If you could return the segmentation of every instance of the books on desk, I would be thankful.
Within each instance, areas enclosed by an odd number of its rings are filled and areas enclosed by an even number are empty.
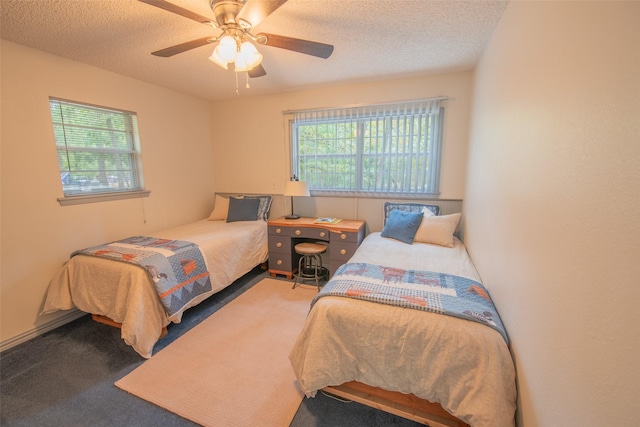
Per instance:
[[[337,224],[343,219],[331,217],[318,217],[314,222],[314,223],[323,224]]]

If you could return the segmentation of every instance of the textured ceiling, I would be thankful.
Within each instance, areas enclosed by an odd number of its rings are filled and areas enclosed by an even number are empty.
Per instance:
[[[252,33],[265,32],[332,44],[335,48],[331,58],[322,59],[268,46],[258,46],[267,75],[249,80],[252,89],[245,89],[246,73],[239,73],[240,96],[250,96],[339,83],[473,69],[506,5],[507,1],[409,0],[289,0],[253,29]],[[214,45],[203,46],[168,58],[154,57],[151,52],[201,37],[218,35],[220,31],[208,26],[135,0],[1,0],[1,38],[7,40],[206,99],[213,100],[235,97],[235,73],[222,69],[208,60]],[[213,19],[207,0],[170,0],[175,4]]]

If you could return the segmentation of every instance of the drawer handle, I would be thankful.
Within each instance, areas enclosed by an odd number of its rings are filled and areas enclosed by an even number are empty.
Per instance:
[[[283,263],[283,261],[281,260],[277,260],[276,263],[278,265],[282,265]]]
[[[278,228],[275,230],[276,234],[280,234],[282,231],[282,229]]]
[[[340,235],[340,237],[343,241],[344,240],[347,238],[347,235],[343,233]]]
[[[282,243],[281,242],[277,242],[279,243],[276,243],[276,247],[278,248],[282,247]]]
[[[347,254],[347,250],[345,249],[341,249],[340,252],[341,255],[345,255]]]
[[[320,237],[323,237],[323,239],[326,235],[327,234],[323,231],[320,232]]]
[[[301,230],[296,230],[295,233],[296,235],[300,235],[301,234]]]

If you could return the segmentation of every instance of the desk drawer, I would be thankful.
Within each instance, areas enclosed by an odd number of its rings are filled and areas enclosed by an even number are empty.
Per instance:
[[[347,262],[354,254],[358,247],[358,242],[332,242],[330,249],[330,259],[336,261],[340,264]]]
[[[292,272],[292,260],[291,253],[269,253],[268,265],[270,270],[285,272]]]
[[[275,226],[269,225],[268,228],[268,233],[270,236],[273,235],[277,235],[290,236],[293,230],[292,228],[288,227],[279,226]]]
[[[268,235],[268,247],[269,253],[275,252],[276,253],[284,253],[291,254],[291,239],[289,236],[275,235]]]
[[[293,238],[308,238],[329,241],[329,231],[320,228],[302,227],[295,227],[290,230],[291,234],[289,235]]]
[[[359,243],[359,233],[355,232],[340,232],[332,231],[330,234],[330,240],[332,243],[337,242],[350,242]]]

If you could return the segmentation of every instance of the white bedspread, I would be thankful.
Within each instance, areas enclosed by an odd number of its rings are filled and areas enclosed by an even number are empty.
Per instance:
[[[303,391],[310,397],[325,386],[338,385],[353,380],[388,390],[414,394],[419,397],[441,404],[448,412],[475,427],[492,427],[513,426],[516,402],[515,371],[509,350],[502,336],[495,330],[479,323],[439,314],[341,297],[323,297],[314,305],[290,354],[291,362]],[[454,249],[419,243],[408,245],[373,233],[365,239],[350,261],[371,263],[408,269],[437,271],[461,276],[480,281],[477,273],[462,243],[456,240]]]
[[[125,342],[146,359],[151,357],[153,347],[160,337],[163,328],[171,322],[180,323],[184,310],[168,317],[159,299],[154,286],[146,270],[136,265],[97,257],[78,255],[70,259],[59,271],[50,283],[42,314],[75,308],[85,312],[102,315],[122,324],[121,335]],[[202,220],[197,222],[151,234],[155,237],[189,241],[197,244],[201,249],[210,274],[212,290],[193,300],[185,309],[196,305],[208,297],[226,287],[256,266],[266,261],[268,257],[267,234],[267,225],[265,221],[249,221],[231,222]]]

